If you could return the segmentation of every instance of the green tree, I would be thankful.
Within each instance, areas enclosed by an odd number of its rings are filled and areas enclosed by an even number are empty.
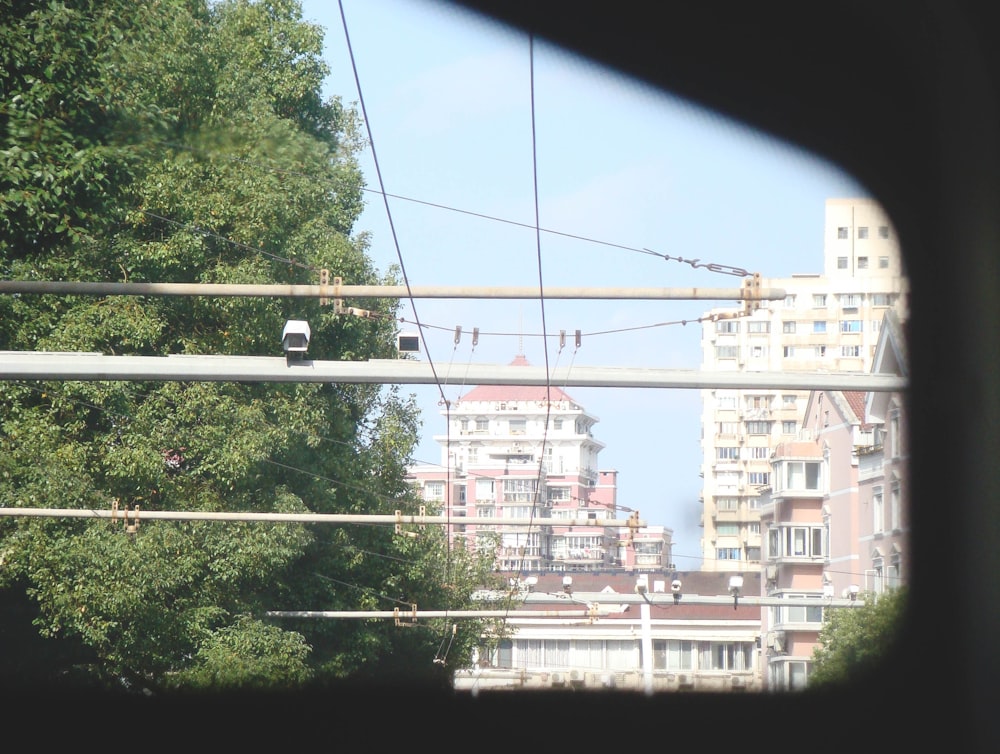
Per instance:
[[[362,144],[357,113],[336,98],[323,100],[322,34],[291,0],[159,0],[138,4],[115,0],[0,0],[1,107],[0,112],[0,263],[8,279],[138,282],[315,283],[322,268],[352,284],[395,284],[395,271],[377,272],[367,255],[367,236],[351,232],[362,207],[362,179],[355,157]],[[168,522],[83,521],[78,519],[5,517],[0,524],[0,589],[31,598],[39,637],[60,643],[66,657],[58,672],[73,668],[94,682],[149,690],[293,687],[363,677],[439,678],[444,665],[464,662],[484,625],[470,620],[454,632],[444,623],[401,628],[390,621],[278,621],[264,616],[270,610],[382,610],[415,604],[424,609],[460,608],[490,575],[489,560],[450,546],[438,527],[403,537],[387,526],[272,523]],[[416,512],[419,504],[403,477],[420,428],[413,398],[379,385],[138,382],[22,382],[0,384],[0,506],[76,508],[347,513]],[[0,300],[0,348],[136,354],[280,354],[280,332],[287,318],[309,320],[311,358],[348,360],[394,357],[395,300],[366,301],[375,318],[347,317],[313,299],[194,297],[92,297],[25,294]],[[450,636],[448,663],[440,661],[443,636]]]
[[[902,587],[877,595],[870,593],[861,596],[866,601],[861,607],[831,609],[820,632],[818,645],[814,651],[809,676],[809,687],[845,682],[878,666],[889,650],[904,624],[906,601],[906,588]]]

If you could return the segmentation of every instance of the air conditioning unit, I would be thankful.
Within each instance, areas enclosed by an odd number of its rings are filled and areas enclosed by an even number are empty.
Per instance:
[[[677,674],[677,680],[678,686],[685,687],[689,687],[693,686],[693,679],[691,675],[687,674]]]
[[[775,651],[780,653],[785,651],[786,643],[786,636],[784,631],[775,631],[772,636],[773,642],[773,648]]]
[[[731,687],[735,689],[740,688],[745,688],[746,684],[746,679],[741,676],[733,676],[731,679]]]
[[[569,679],[571,683],[579,683],[583,682],[584,678],[583,673],[578,670],[571,670],[569,674]]]
[[[551,685],[556,686],[561,686],[565,684],[566,680],[564,674],[556,672],[551,674],[550,679]]]
[[[765,568],[765,580],[769,582],[773,582],[777,580],[777,564],[768,564]]]

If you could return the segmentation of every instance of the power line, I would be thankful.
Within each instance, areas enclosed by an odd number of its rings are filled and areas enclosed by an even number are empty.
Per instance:
[[[127,509],[84,509],[0,507],[0,517],[78,518],[141,521],[150,520],[310,523],[377,524],[401,526],[418,526],[448,524],[452,519],[448,516],[416,514],[336,514],[214,511],[175,511]],[[585,518],[551,519],[552,524],[563,526],[603,528],[608,527],[645,527],[647,522],[633,519]],[[461,524],[519,526],[532,526],[538,523],[538,518],[470,517],[461,517]]]

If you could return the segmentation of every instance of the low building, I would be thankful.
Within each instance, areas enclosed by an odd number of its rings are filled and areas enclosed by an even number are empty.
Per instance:
[[[760,605],[740,601],[730,593],[730,574],[696,571],[671,574],[669,578],[618,572],[563,575],[543,573],[511,579],[521,602],[503,622],[507,631],[491,649],[481,649],[473,667],[456,671],[453,684],[457,690],[468,691],[556,688],[617,689],[647,692],[761,690]],[[744,573],[743,594],[759,595],[759,572]]]

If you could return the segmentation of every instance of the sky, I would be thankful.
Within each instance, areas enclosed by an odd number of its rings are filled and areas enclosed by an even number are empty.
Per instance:
[[[852,176],[804,151],[461,8],[432,0],[303,0],[303,19],[325,28],[325,59],[331,70],[323,92],[359,109],[371,142],[359,159],[366,186],[365,209],[354,229],[371,234],[370,256],[378,270],[400,265],[409,285],[739,288],[743,279],[677,261],[678,257],[774,277],[823,272],[823,224],[826,199],[870,195]],[[521,352],[533,366],[700,369],[700,325],[693,320],[727,301],[417,299],[400,306],[401,330],[424,333],[420,358],[455,385],[403,385],[403,392],[415,394],[424,427],[414,461],[440,463],[441,447],[433,438],[446,432],[442,400],[453,402],[474,386],[460,383],[462,364],[508,364]],[[566,392],[599,420],[592,433],[605,447],[599,455],[599,468],[618,470],[618,503],[647,523],[672,528],[674,562],[681,571],[701,568],[701,401],[698,389],[567,387]]]

